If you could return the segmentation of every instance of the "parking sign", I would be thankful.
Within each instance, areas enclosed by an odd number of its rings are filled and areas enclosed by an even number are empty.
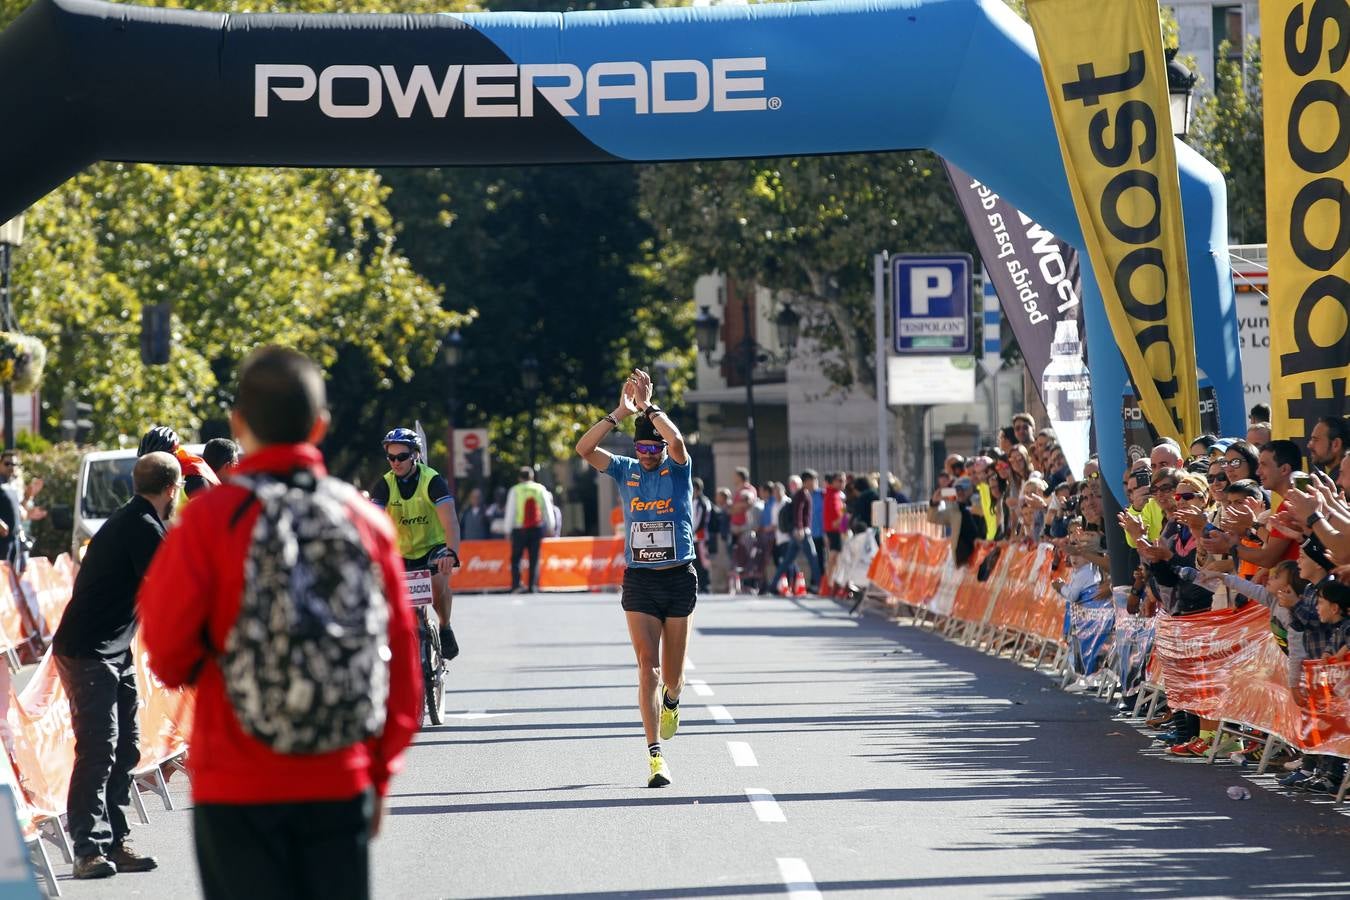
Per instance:
[[[971,293],[973,262],[968,254],[913,255],[903,254],[891,257],[891,285],[893,300],[893,344],[896,354],[915,355],[958,355],[971,353],[973,328],[972,319],[973,309]]]

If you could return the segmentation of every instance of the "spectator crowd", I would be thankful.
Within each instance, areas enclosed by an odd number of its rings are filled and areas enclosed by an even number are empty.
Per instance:
[[[811,469],[760,485],[753,484],[748,468],[736,468],[733,487],[717,487],[709,497],[702,478],[693,478],[693,511],[699,588],[702,593],[814,594],[829,596],[845,593],[850,582],[840,564],[850,543],[876,543],[871,529],[873,504],[881,499],[879,474],[836,471],[822,475]],[[909,502],[893,475],[886,486],[886,496],[898,502]]]
[[[1126,507],[1113,517],[1106,514],[1101,478],[1106,477],[1095,458],[1087,461],[1078,477],[1071,469],[1052,429],[1038,428],[1033,416],[1022,412],[997,434],[997,446],[983,447],[974,457],[948,456],[928,503],[928,519],[944,527],[958,567],[972,558],[979,540],[1051,545],[1070,573],[1053,585],[1066,599],[1071,620],[1075,605],[1109,604],[1113,596],[1107,547],[1109,530],[1118,529],[1128,550],[1131,579],[1125,603],[1129,614],[1150,618],[1162,613],[1177,617],[1260,604],[1270,610],[1270,629],[1288,661],[1288,684],[1297,697],[1302,687],[1303,661],[1350,656],[1350,416],[1319,419],[1304,445],[1271,432],[1268,407],[1252,408],[1248,431],[1242,437],[1201,434],[1183,448],[1167,438],[1130,454],[1128,470],[1118,474]],[[1248,730],[1249,741],[1227,734],[1215,748],[1217,723],[1179,709],[1165,709],[1148,721],[1172,756],[1260,754],[1264,735]],[[1283,785],[1304,791],[1334,794],[1345,774],[1343,759],[1288,753]],[[1121,709],[1133,706],[1138,684],[1122,685]]]

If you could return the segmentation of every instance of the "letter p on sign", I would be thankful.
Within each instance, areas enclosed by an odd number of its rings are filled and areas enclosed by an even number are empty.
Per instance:
[[[910,280],[911,312],[916,315],[930,315],[930,301],[934,298],[947,298],[951,296],[953,283],[951,268],[945,267],[916,266],[909,271]]]

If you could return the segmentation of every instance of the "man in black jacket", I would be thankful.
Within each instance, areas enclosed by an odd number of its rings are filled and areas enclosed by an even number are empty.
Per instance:
[[[75,756],[67,803],[68,822],[75,856],[74,878],[85,879],[154,869],[157,861],[134,852],[127,844],[129,828],[122,806],[130,802],[131,773],[139,758],[135,672],[130,646],[137,626],[135,598],[143,577],[161,543],[182,483],[181,467],[172,454],[153,451],[138,459],[132,472],[134,496],[111,515],[91,541],[74,582],[72,598],[53,639],[54,662],[69,699],[75,742]]]

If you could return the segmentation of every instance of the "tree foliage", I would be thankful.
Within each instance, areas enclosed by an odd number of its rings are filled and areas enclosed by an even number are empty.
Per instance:
[[[894,252],[973,251],[972,241],[937,157],[928,151],[707,162],[647,167],[642,176],[643,215],[652,223],[669,261],[669,278],[688,295],[698,274],[718,270],[782,293],[803,318],[803,330],[826,373],[837,386],[870,389],[873,382],[873,254],[885,249]],[[899,447],[902,477],[911,484],[922,468],[920,441],[912,440]],[[920,406],[899,408],[903,433],[919,435]]]
[[[452,325],[470,318],[444,313],[439,292],[415,271],[397,244],[398,228],[386,205],[389,190],[373,171],[227,168],[102,163],[90,168],[37,203],[27,214],[27,238],[16,257],[15,304],[21,327],[46,341],[51,356],[44,388],[46,426],[55,427],[63,397],[83,399],[93,404],[94,440],[105,445],[159,421],[190,432],[227,409],[238,362],[253,348],[271,341],[295,346],[315,356],[337,382],[361,385],[361,392],[334,397],[335,420],[329,449],[342,459],[370,456],[371,435],[389,416],[415,412],[405,402],[422,396],[408,385],[435,364],[437,346]],[[173,309],[173,357],[168,366],[144,367],[139,358],[139,321],[143,306],[167,301]],[[263,9],[335,11],[339,4],[325,0],[304,0]],[[233,12],[260,8],[246,2],[192,4]],[[0,0],[0,24],[7,23],[25,3]],[[433,11],[423,0],[399,0],[404,11]],[[388,11],[381,1],[366,8]],[[346,2],[343,11],[361,11]]]
[[[1229,233],[1237,243],[1263,243],[1266,239],[1264,136],[1261,57],[1259,41],[1252,39],[1244,48],[1241,62],[1229,59],[1227,41],[1219,47],[1214,94],[1203,96],[1197,104],[1191,135],[1193,146],[1224,174],[1228,193]]]

